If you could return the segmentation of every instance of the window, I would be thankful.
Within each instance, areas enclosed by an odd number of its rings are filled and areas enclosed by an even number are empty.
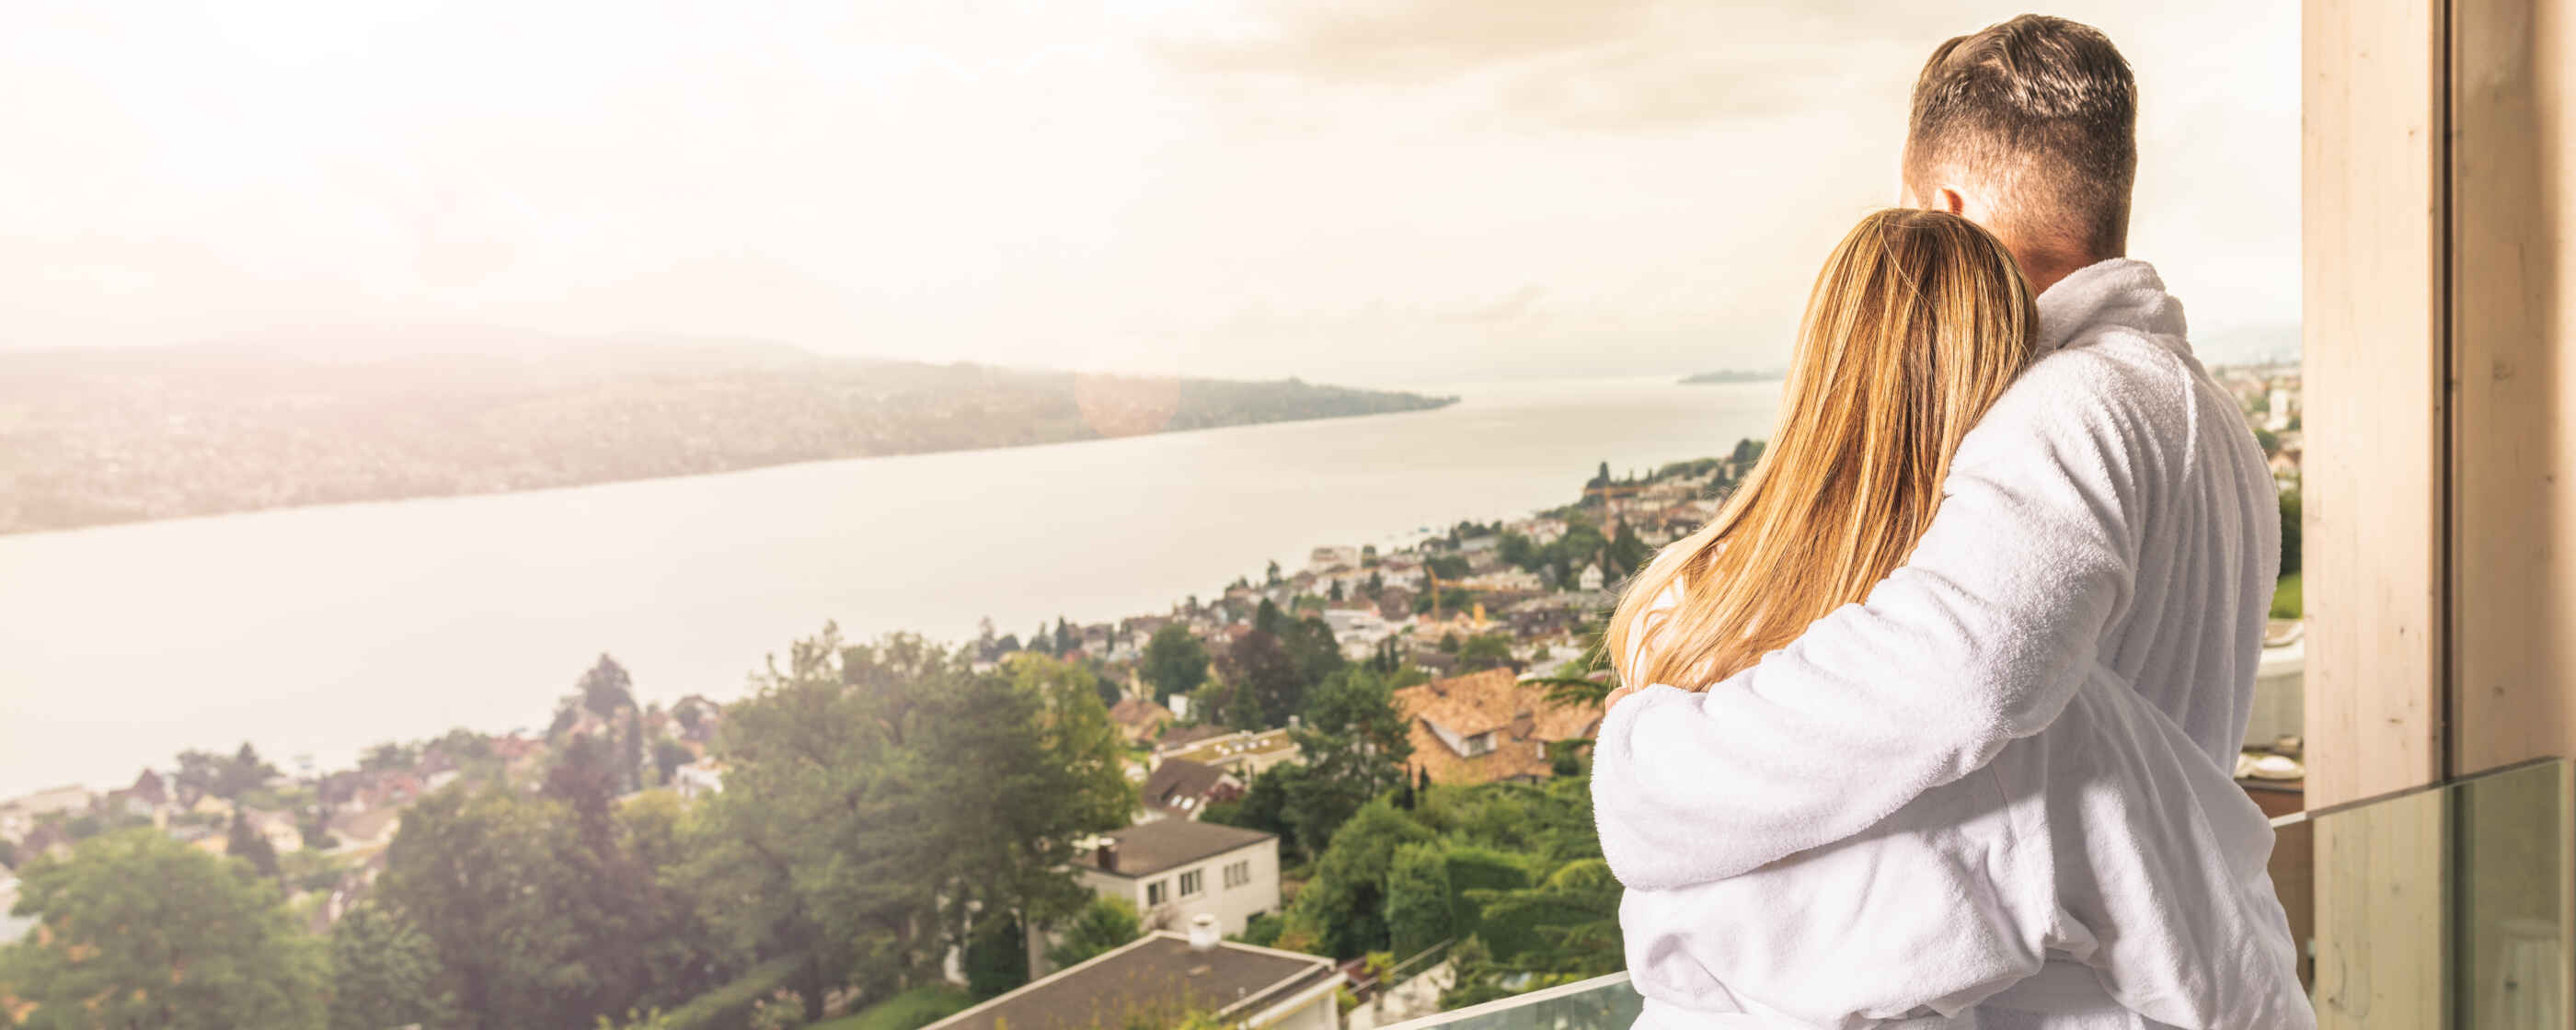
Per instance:
[[[1225,890],[1247,885],[1251,882],[1249,859],[1230,863],[1222,868],[1222,885]]]
[[[1161,904],[1166,900],[1168,893],[1168,881],[1158,880],[1146,885],[1146,905],[1149,907]]]
[[[1190,897],[1203,893],[1203,870],[1193,870],[1180,875],[1179,893],[1183,897]]]

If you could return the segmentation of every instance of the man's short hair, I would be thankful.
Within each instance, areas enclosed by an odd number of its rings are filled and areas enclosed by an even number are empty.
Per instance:
[[[2106,36],[2094,28],[2060,18],[2026,15],[1947,41],[1935,50],[1915,84],[1907,144],[1906,180],[1918,193],[1941,185],[1927,178],[1943,168],[1961,171],[1992,187],[2005,235],[2032,244],[2070,246],[2096,258],[2123,252],[2136,166],[2135,119],[2136,87],[2130,66]]]

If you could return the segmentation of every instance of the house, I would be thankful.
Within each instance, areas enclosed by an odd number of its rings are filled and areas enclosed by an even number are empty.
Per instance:
[[[390,843],[399,830],[401,815],[397,808],[379,808],[371,810],[341,815],[328,820],[327,829],[340,842],[330,850],[334,854],[345,854],[381,849]]]
[[[1605,575],[1597,562],[1590,562],[1577,574],[1577,588],[1583,591],[1597,591],[1604,587]]]
[[[1148,927],[1168,928],[1200,915],[1215,916],[1221,934],[1243,933],[1252,915],[1277,911],[1280,906],[1278,839],[1272,834],[1214,823],[1167,818],[1117,830],[1096,839],[1074,862],[1077,878],[1098,895],[1123,898],[1134,905]]]
[[[1546,779],[1552,775],[1551,742],[1587,739],[1596,731],[1603,713],[1598,706],[1560,707],[1547,702],[1544,686],[1522,683],[1509,669],[1496,669],[1438,680],[1399,690],[1393,696],[1407,723],[1413,750],[1411,767],[1428,771],[1435,782],[1464,783]]]
[[[1158,758],[1190,761],[1218,768],[1237,777],[1246,783],[1273,766],[1297,759],[1301,753],[1288,728],[1258,732],[1240,731],[1215,735],[1158,749]]]
[[[93,793],[80,785],[67,785],[26,795],[0,803],[0,810],[15,812],[32,818],[56,813],[75,814],[89,810],[95,801]]]
[[[1360,548],[1348,545],[1327,545],[1313,548],[1308,559],[1307,570],[1320,573],[1341,569],[1358,567],[1363,562]]]
[[[0,946],[17,943],[23,940],[28,932],[34,928],[38,921],[35,916],[15,916],[11,914],[16,904],[19,892],[19,880],[5,868],[0,868]]]
[[[1222,769],[1186,759],[1167,759],[1154,766],[1147,775],[1139,793],[1144,812],[1139,821],[1166,818],[1197,819],[1208,804],[1240,797],[1245,790],[1245,782]]]
[[[1193,726],[1167,728],[1155,741],[1157,754],[1172,754],[1201,741],[1227,735],[1228,731],[1221,727],[1201,724]],[[1177,705],[1183,702],[1183,697],[1176,694],[1173,699]]]
[[[1211,1012],[1223,1026],[1274,1030],[1339,1030],[1341,1022],[1336,993],[1347,980],[1331,959],[1222,940],[1212,925],[1193,925],[1187,935],[1159,931],[928,1025],[928,1030],[1078,1030],[1089,1028],[1176,1024],[1186,1013]]]
[[[702,757],[695,761],[678,767],[673,771],[672,786],[682,799],[692,801],[709,796],[720,791],[722,787],[722,764],[712,757]]]
[[[284,812],[244,810],[242,816],[256,832],[263,836],[275,852],[281,855],[294,853],[304,848],[303,834],[294,816]]]
[[[1143,744],[1154,740],[1176,717],[1173,711],[1147,698],[1125,697],[1109,709],[1109,716],[1130,743]]]

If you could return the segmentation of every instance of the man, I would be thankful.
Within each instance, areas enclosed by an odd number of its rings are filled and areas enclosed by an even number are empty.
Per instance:
[[[1700,693],[1657,684],[1622,686],[1599,733],[1593,781],[1605,855],[1625,885],[1652,890],[1718,881],[1863,832],[1922,794],[1981,769],[2009,742],[2046,729],[2088,676],[2112,674],[2172,719],[2210,760],[2231,768],[2250,710],[2252,683],[2278,563],[2278,500],[2261,452],[2231,399],[2190,355],[2181,310],[2148,265],[2124,257],[2135,162],[2135,86],[2125,61],[2099,31],[2060,19],[2024,16],[1942,44],[1916,83],[1903,165],[1906,203],[1961,214],[1997,233],[2041,293],[2034,362],[1961,446],[1938,514],[1905,565],[1868,596],[1815,622],[1794,644]]]

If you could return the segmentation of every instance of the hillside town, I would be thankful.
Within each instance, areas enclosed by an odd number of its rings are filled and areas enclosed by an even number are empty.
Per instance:
[[[1706,524],[1762,453],[1749,439],[1725,455],[1622,474],[1603,463],[1564,506],[1487,523],[1463,522],[1396,547],[1327,545],[1156,613],[979,635],[950,649],[896,637],[848,647],[827,627],[750,699],[639,702],[637,684],[606,654],[578,676],[542,731],[472,732],[373,747],[353,769],[283,771],[246,742],[231,752],[189,752],[104,790],[71,784],[0,802],[0,947],[36,948],[49,936],[19,877],[84,862],[84,842],[117,837],[228,858],[274,888],[295,928],[363,966],[388,911],[425,922],[423,851],[448,846],[478,807],[499,827],[522,797],[646,874],[606,909],[662,907],[673,937],[712,941],[729,914],[661,897],[696,877],[716,896],[816,890],[809,879],[731,880],[806,797],[778,755],[792,735],[901,719],[959,684],[1028,699],[1036,748],[1068,748],[1066,723],[1097,711],[1101,738],[1077,751],[997,752],[991,764],[1072,762],[1065,795],[1028,795],[1046,841],[1033,876],[1079,889],[986,888],[966,871],[922,882],[946,929],[919,941],[899,932],[853,952],[782,915],[751,927],[752,947],[705,945],[682,978],[631,974],[637,987],[559,1002],[583,1026],[794,1026],[888,1006],[918,1008],[911,1026],[1034,1028],[1208,1023],[1362,1028],[1618,968],[1615,892],[1590,831],[1584,746],[1598,726],[1609,674],[1596,649],[1617,586],[1665,544]],[[332,1026],[492,1025],[504,1002],[431,989],[474,980],[424,974],[389,989],[333,965]],[[2266,449],[2294,520],[2300,450],[2297,367],[2220,369]],[[821,736],[788,747],[875,757],[917,746],[954,765],[979,736],[953,746]],[[899,681],[914,708],[873,709],[850,688]],[[867,717],[821,719],[789,706],[807,690]],[[341,995],[419,997],[340,1017]],[[0,1026],[35,1005],[0,983]],[[735,859],[654,854],[655,838]],[[2290,609],[2275,625],[2276,642],[2296,642],[2295,586]],[[426,927],[423,952],[471,950]],[[895,822],[866,822],[858,838],[880,845]],[[2296,576],[2294,533],[2283,572]]]

